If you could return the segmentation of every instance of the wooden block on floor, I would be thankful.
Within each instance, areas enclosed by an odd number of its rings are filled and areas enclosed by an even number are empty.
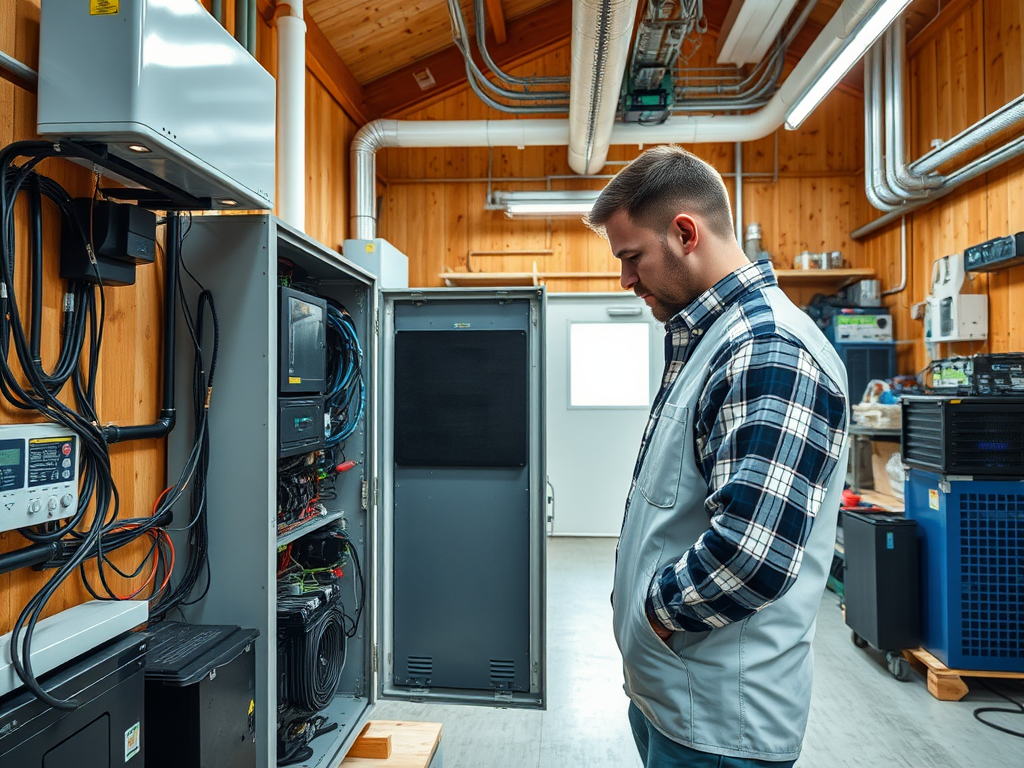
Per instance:
[[[392,750],[391,733],[381,732],[379,728],[371,732],[372,723],[367,723],[348,752],[348,757],[355,757],[385,760],[391,757]]]
[[[1024,673],[992,671],[950,669],[931,653],[922,648],[904,651],[904,655],[915,669],[926,676],[929,692],[936,698],[943,701],[960,701],[970,690],[962,678],[967,677],[1001,678],[1006,679],[1024,679]]]
[[[383,758],[356,755],[354,748],[340,764],[341,768],[428,768],[440,741],[442,727],[441,723],[395,721],[370,721],[359,738],[378,739],[386,737],[390,740],[391,752],[389,757]]]

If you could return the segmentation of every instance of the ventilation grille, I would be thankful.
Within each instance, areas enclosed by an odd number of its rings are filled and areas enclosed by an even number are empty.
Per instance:
[[[980,398],[907,397],[903,399],[903,460],[910,465],[943,473],[1002,477],[1024,477],[1024,402],[1019,398]]]
[[[1004,494],[965,493],[960,496],[961,520],[961,573],[962,651],[965,656],[995,659],[1024,659],[1024,495]]]
[[[492,659],[490,662],[490,681],[497,683],[506,683],[514,681],[515,677],[515,662],[511,660],[498,660]]]
[[[407,657],[406,670],[408,678],[431,678],[433,674],[433,658],[429,656],[411,656]]]

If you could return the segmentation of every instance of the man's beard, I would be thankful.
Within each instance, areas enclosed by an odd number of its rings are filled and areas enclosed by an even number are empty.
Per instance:
[[[637,283],[634,287],[634,293],[651,295],[655,301],[654,305],[649,305],[653,316],[659,322],[664,324],[681,311],[689,304],[692,298],[680,303],[676,297],[666,298],[660,292],[656,293],[641,283]],[[690,277],[676,260],[667,243],[663,243],[663,257],[669,267],[666,271],[666,275],[670,280],[674,278],[676,282],[673,287],[679,289],[680,293],[684,292],[688,294],[694,292],[690,288]],[[694,298],[699,294],[694,294]]]

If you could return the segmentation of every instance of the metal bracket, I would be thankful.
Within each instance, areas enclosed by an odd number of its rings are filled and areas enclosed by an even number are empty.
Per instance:
[[[361,507],[364,511],[368,511],[369,508],[368,503],[368,481],[364,480],[361,483]]]

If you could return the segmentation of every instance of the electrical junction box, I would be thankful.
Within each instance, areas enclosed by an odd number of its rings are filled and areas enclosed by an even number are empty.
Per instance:
[[[270,208],[274,207],[276,91],[274,78],[195,0],[131,0],[108,4],[99,14],[96,3],[47,0],[41,7],[37,130],[40,135],[106,145],[110,153],[198,199],[209,199],[211,208]]]
[[[403,289],[409,287],[408,257],[384,239],[378,238],[371,240],[359,240],[353,239],[345,240],[343,244],[343,256],[354,263],[363,267],[377,277],[379,289]]]
[[[11,530],[73,516],[78,510],[79,439],[73,432],[52,424],[0,425],[0,530]]]
[[[933,265],[931,292],[926,298],[925,321],[925,341],[930,343],[987,339],[988,313],[987,296],[983,294],[961,294],[965,279],[964,258],[963,253],[955,253],[936,260]]]

